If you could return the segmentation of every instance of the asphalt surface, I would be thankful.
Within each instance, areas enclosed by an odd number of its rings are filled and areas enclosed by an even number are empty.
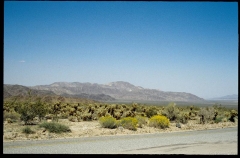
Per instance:
[[[148,134],[135,135],[109,136],[87,137],[76,138],[41,140],[36,140],[7,142],[3,142],[3,154],[177,154],[218,155],[238,155],[238,130],[236,126],[231,128],[215,129],[209,130],[177,132],[166,133]]]

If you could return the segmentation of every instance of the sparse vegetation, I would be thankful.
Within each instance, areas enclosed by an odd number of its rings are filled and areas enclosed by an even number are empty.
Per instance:
[[[20,120],[20,114],[14,111],[9,112],[5,111],[3,115],[3,120],[5,120],[3,121],[8,120],[8,122],[18,122],[16,121]]]
[[[36,132],[34,131],[28,126],[26,128],[25,126],[22,130],[23,133],[28,134],[34,134]]]
[[[121,126],[125,129],[136,131],[139,127],[142,130],[148,126],[163,129],[170,127],[170,123],[177,123],[188,124],[189,121],[192,121],[203,124],[220,124],[226,122],[236,123],[238,117],[238,113],[237,109],[228,108],[218,105],[208,106],[202,107],[177,105],[173,103],[167,103],[163,105],[142,105],[137,103],[121,104],[116,103],[114,104],[110,103],[88,102],[66,102],[66,98],[60,97],[56,100],[51,100],[51,103],[45,102],[44,99],[35,97],[34,101],[30,92],[28,97],[21,101],[16,97],[12,100],[4,101],[3,112],[4,124],[7,123],[8,125],[16,123],[20,126],[24,125],[31,125],[35,123],[32,127],[38,126],[44,128],[50,132],[56,133],[67,132],[71,132],[70,128],[56,121],[60,119],[65,119],[72,122],[92,121],[96,120],[103,128],[114,129]],[[24,128],[24,133],[31,133],[28,126]],[[38,121],[33,121],[38,118]]]
[[[173,121],[177,119],[179,114],[179,112],[178,108],[177,108],[175,103],[171,102],[173,103],[169,103],[169,105],[165,108],[164,109],[162,113],[162,115],[167,116],[165,117],[169,118],[170,121]]]
[[[222,116],[217,116],[215,120],[215,123],[218,123],[223,121],[224,117]]]
[[[36,102],[32,102],[32,95],[30,90],[28,93],[28,98],[23,102],[13,102],[15,103],[14,112],[16,109],[16,112],[20,114],[20,120],[24,121],[25,125],[28,125],[34,123],[32,122],[35,117],[37,117],[41,120],[48,112],[48,110],[46,106],[41,102],[41,98],[38,98]]]
[[[70,132],[71,132],[70,128],[68,126],[55,122],[44,122],[40,124],[39,127],[42,127],[49,131],[49,132],[54,133]]]

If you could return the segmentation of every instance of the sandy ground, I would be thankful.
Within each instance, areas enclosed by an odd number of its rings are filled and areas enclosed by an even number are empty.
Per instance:
[[[40,128],[36,125],[29,126],[29,127],[36,132],[33,134],[26,134],[22,133],[22,129],[27,126],[24,126],[18,123],[10,123],[4,122],[3,127],[4,132],[3,135],[3,140],[4,142],[8,141],[27,140],[31,140],[54,139],[68,138],[79,137],[90,137],[95,136],[116,135],[120,135],[139,134],[150,133],[171,132],[181,131],[198,130],[202,130],[219,128],[234,127],[238,126],[238,122],[232,123],[234,122],[223,122],[216,124],[207,124],[203,125],[197,123],[197,120],[191,120],[186,124],[181,124],[181,128],[176,127],[176,123],[170,123],[170,127],[165,129],[159,129],[151,127],[146,126],[142,128],[138,128],[137,131],[134,131],[122,128],[112,129],[102,128],[99,123],[98,121],[92,121],[72,122],[68,121],[70,120],[64,119],[60,119],[59,122],[60,123],[70,126],[71,132],[67,133],[56,134],[54,133],[50,133],[43,128]]]

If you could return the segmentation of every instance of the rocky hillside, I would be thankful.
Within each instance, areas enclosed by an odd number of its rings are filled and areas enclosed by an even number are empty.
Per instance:
[[[4,92],[3,97],[6,98],[13,96],[24,96],[28,95],[29,91],[31,90],[31,94],[34,95],[57,95],[54,92],[46,90],[37,90],[28,88],[28,87],[20,85],[14,85],[4,84]]]
[[[92,100],[99,101],[111,101],[115,100],[115,99],[107,95],[101,94],[86,94],[84,93],[73,95],[65,93],[57,94],[50,90],[45,90],[33,89],[25,86],[19,85],[14,85],[4,84],[4,92],[3,96],[5,100],[10,99],[15,96],[18,96],[19,99],[23,100],[27,97],[29,92],[31,91],[31,95],[36,98],[39,97],[44,98],[42,99],[49,102],[60,101],[65,101],[65,100],[70,102],[74,101],[78,102],[82,102],[82,101],[86,102],[87,101],[83,99],[86,99],[90,101]]]
[[[48,85],[41,85],[30,87],[29,88],[36,90],[45,90],[54,92],[55,94],[62,95],[79,95],[83,94],[96,95],[102,94],[107,95],[118,100],[122,100],[143,101],[203,101],[204,99],[192,94],[183,92],[166,92],[154,89],[146,89],[142,87],[138,86],[135,86],[127,82],[119,81],[117,82],[113,82],[106,84],[87,83],[73,82],[56,82],[52,84]]]

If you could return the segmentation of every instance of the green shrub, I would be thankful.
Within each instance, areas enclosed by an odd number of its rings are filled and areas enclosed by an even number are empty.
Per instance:
[[[50,113],[54,115],[53,120],[57,122],[58,122],[59,116],[58,118],[58,114],[60,114],[61,104],[61,102],[56,102],[58,103],[55,103],[52,105],[50,110],[49,111]],[[70,115],[70,112],[69,113]]]
[[[231,110],[230,113],[230,118],[229,119],[231,122],[235,122],[235,119],[234,119],[237,115],[238,117],[238,112],[235,110]]]
[[[152,107],[150,107],[150,108],[145,111],[147,112],[145,112],[148,118],[153,117],[151,116],[157,115],[157,111],[156,108]]]
[[[215,109],[214,112],[214,118],[213,116],[214,123],[216,119],[219,114],[218,115],[218,110]]]
[[[98,120],[99,116],[98,118],[98,112],[96,111],[92,114],[91,118],[92,116],[92,120]]]
[[[40,123],[39,127],[42,127],[49,131],[49,132],[54,133],[71,132],[69,131],[71,131],[69,127],[65,125],[55,122],[45,122],[41,124]]]
[[[83,121],[91,121],[92,119],[92,114],[87,112],[86,110],[84,113],[82,113],[81,117]]]
[[[11,119],[12,122],[16,122],[16,121],[20,120],[20,114],[16,112],[10,112],[4,111],[3,113],[3,117],[4,121],[7,120]]]
[[[69,121],[74,122],[78,122],[78,120],[76,116],[69,116],[68,119]]]
[[[228,122],[228,118],[227,117],[223,117],[221,121],[224,122]]]
[[[132,117],[124,117],[126,118],[121,118],[120,121],[120,125],[125,128],[127,129],[136,131],[137,129],[138,120],[136,118]]]
[[[144,107],[142,106],[137,106],[136,108],[136,112],[144,112]]]
[[[149,125],[150,127],[161,128],[163,129],[169,127],[170,123],[169,119],[165,116],[159,115],[155,115],[151,117],[149,121]]]
[[[176,122],[179,122],[184,124],[188,123],[189,118],[190,118],[188,113],[184,112],[186,113],[183,112],[179,114],[176,120]]]
[[[223,122],[222,121],[224,117],[222,116],[217,116],[215,120],[215,123]]]
[[[67,112],[63,112],[62,114],[61,112],[60,118],[63,119],[68,119],[69,115],[69,113]]]
[[[224,110],[224,115],[226,118],[230,118],[230,111],[226,110],[225,112]]]
[[[138,127],[142,128],[143,126],[147,125],[148,121],[148,118],[146,117],[137,115],[135,118],[138,120]]]
[[[118,110],[119,111],[115,110],[113,113],[113,117],[117,119],[118,121],[121,117],[122,116],[120,111]]]
[[[177,108],[175,103],[169,103],[167,107],[166,106],[162,112],[162,115],[167,116],[165,117],[169,118],[170,121],[173,121],[177,119],[179,114],[179,109]]]
[[[200,124],[203,124],[212,120],[213,120],[213,119],[215,116],[215,109],[212,107],[209,107],[205,108],[200,108],[198,115],[200,116]]]
[[[7,122],[8,123],[13,123],[13,120],[10,118],[6,118],[5,122],[6,120]]]
[[[103,116],[99,118],[99,122],[102,127],[104,128],[108,128],[113,129],[117,127],[117,120],[113,117],[108,115],[104,117]]]
[[[29,127],[27,126],[28,127],[24,127],[22,130],[23,133],[28,134],[32,134],[36,132],[34,131]]]
[[[188,106],[185,108],[191,111],[199,111],[201,109],[197,106],[191,105],[192,106]]]
[[[20,118],[23,122],[24,120],[25,125],[30,124],[31,124],[34,118],[37,117],[41,120],[41,119],[45,117],[45,115],[49,112],[48,105],[45,105],[41,100],[41,98],[37,98],[37,100],[36,102],[32,102],[32,97],[31,90],[28,91],[28,96],[27,100],[21,103],[17,106],[16,111],[17,112],[21,115]]]
[[[145,111],[147,117],[149,118],[155,115],[157,115],[157,110],[155,108],[151,107],[152,108],[146,109],[146,113]]]
[[[121,117],[121,118],[130,117],[134,117],[135,114],[131,111],[129,110],[125,110],[127,111],[124,111]]]
[[[41,100],[41,98],[38,98],[36,102],[36,104],[35,102],[33,106],[34,108],[34,112],[38,117],[40,120],[41,121],[46,115],[49,111],[48,106],[44,104]]]
[[[34,109],[34,105],[33,107],[34,104],[29,103],[25,103],[25,104],[20,105],[18,110],[18,114],[19,112],[21,116],[20,117],[21,120],[24,121],[25,126],[26,125],[31,124],[31,123],[33,120],[37,115]]]

